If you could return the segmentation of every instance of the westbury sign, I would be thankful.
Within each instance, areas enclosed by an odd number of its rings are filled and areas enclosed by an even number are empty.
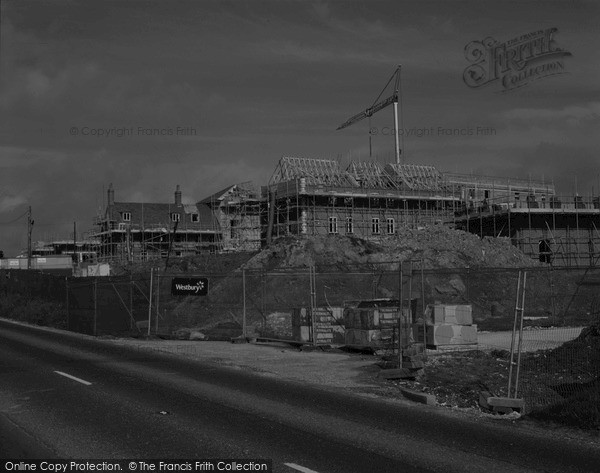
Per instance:
[[[500,43],[490,36],[480,41],[473,41],[465,46],[465,57],[471,64],[464,70],[463,79],[466,85],[472,88],[477,88],[498,81],[502,86],[502,90],[506,91],[527,85],[532,81],[559,74],[566,73],[563,58],[572,54],[559,48],[554,37],[557,32],[557,28],[550,28],[521,35],[510,40]]]
[[[206,296],[208,293],[209,282],[207,278],[173,278],[171,285],[171,294],[179,296]]]

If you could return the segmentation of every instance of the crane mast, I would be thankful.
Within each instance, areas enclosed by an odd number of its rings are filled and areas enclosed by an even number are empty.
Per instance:
[[[398,107],[400,84],[400,76],[401,66],[399,65],[396,69],[384,88],[371,106],[364,111],[353,116],[339,126],[336,130],[340,130],[366,118],[370,118],[375,113],[393,104],[394,124],[395,148],[396,163],[400,165],[400,150],[398,112]],[[394,91],[392,95],[382,100],[380,100],[384,92],[392,81],[394,81]]]

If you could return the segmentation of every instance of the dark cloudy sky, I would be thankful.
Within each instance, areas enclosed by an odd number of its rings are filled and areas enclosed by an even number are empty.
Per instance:
[[[265,185],[282,155],[348,160],[368,158],[368,120],[337,132],[335,127],[372,104],[398,64],[402,64],[402,124],[405,129],[434,129],[430,136],[404,136],[403,151],[407,163],[435,165],[442,170],[553,180],[561,192],[587,194],[598,191],[600,126],[600,4],[595,1],[322,1],[50,1],[2,0],[0,60],[0,249],[13,256],[26,244],[26,218],[17,220],[31,204],[35,221],[34,240],[71,236],[74,220],[79,231],[91,229],[93,217],[102,205],[107,184],[113,182],[117,200],[171,201],[176,184],[181,184],[185,202],[194,202],[230,184],[251,180]],[[566,73],[534,82],[507,93],[497,81],[481,88],[469,88],[463,81],[463,72],[469,64],[463,51],[468,43],[491,36],[501,43],[546,28],[556,28],[555,43],[572,56],[563,58]],[[385,130],[393,125],[391,107],[373,116],[373,152],[381,162],[393,159],[393,139]],[[438,129],[470,129],[493,128],[493,135],[440,136]],[[173,135],[146,136],[139,129],[173,130]],[[110,136],[91,134],[113,129]],[[191,132],[177,135],[177,127]]]

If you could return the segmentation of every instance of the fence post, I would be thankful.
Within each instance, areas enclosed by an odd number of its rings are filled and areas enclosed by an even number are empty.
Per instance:
[[[242,268],[242,281],[243,303],[243,310],[242,317],[243,315],[242,335],[244,338],[247,336],[246,319],[246,285],[245,272],[245,268]]]
[[[133,285],[134,287],[133,275],[134,274],[130,273],[130,286],[129,303],[130,325],[130,329],[133,330],[135,324],[135,320],[132,316],[133,312]]]
[[[159,329],[159,316],[160,288],[160,273],[161,272],[157,271],[156,282],[157,287],[155,293],[156,291],[156,300],[155,304],[156,306],[155,310],[156,314],[155,325],[155,333],[157,336]]]
[[[72,327],[71,326],[70,320],[69,301],[69,285],[68,278],[69,277],[65,276],[65,283],[66,293],[65,297],[66,301],[65,300],[66,305],[67,323],[67,330],[71,331]]]
[[[150,336],[151,332],[151,321],[152,301],[153,279],[153,268],[151,268],[150,275],[150,285],[148,303],[149,303],[148,310],[148,324],[147,335]]]
[[[425,319],[425,312],[426,308],[425,303],[425,293],[424,272],[424,261],[422,258],[421,263],[421,285],[422,305],[422,312],[423,322]]]
[[[556,314],[555,297],[554,276],[553,278],[554,269],[552,264],[549,265],[550,273],[550,289],[551,293],[550,296],[551,300],[552,322],[553,325],[556,325]]]
[[[94,278],[94,320],[93,335],[97,337],[97,278]]]
[[[413,272],[413,262],[411,259],[410,264],[410,270],[409,281],[408,294],[409,310],[410,318],[411,322],[412,322],[414,315],[412,312],[412,292]]]
[[[310,284],[310,303],[311,307],[310,311],[311,323],[312,336],[313,346],[317,346],[317,342],[315,326],[315,320],[316,298],[316,271],[314,265],[309,266]]]
[[[401,368],[402,366],[402,360],[401,337],[401,323],[403,316],[403,262],[401,261],[399,265],[398,286],[399,284],[399,308],[398,331],[398,367]]]

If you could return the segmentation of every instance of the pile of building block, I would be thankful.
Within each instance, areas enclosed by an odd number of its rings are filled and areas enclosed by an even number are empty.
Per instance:
[[[318,307],[314,309],[304,307],[292,309],[292,336],[294,340],[305,342],[313,342],[312,334],[314,330],[314,342],[318,345],[326,345],[334,343],[343,343],[344,336],[343,317],[343,309],[340,307]]]
[[[400,311],[398,301],[385,299],[375,299],[347,302],[344,312],[345,340],[345,345],[378,348],[382,348],[398,342],[394,339],[397,335],[398,322]],[[403,347],[408,345],[411,336],[410,329],[401,335]],[[404,319],[408,322],[411,312],[407,309],[403,309]]]
[[[459,345],[476,345],[478,341],[477,338],[477,326],[473,324],[472,309],[472,305],[457,305],[435,304],[433,305],[428,305],[425,312],[425,327],[426,333],[424,338],[423,333],[424,327],[422,323],[418,324],[413,324],[413,335],[416,340],[425,340],[427,347],[432,348]]]

